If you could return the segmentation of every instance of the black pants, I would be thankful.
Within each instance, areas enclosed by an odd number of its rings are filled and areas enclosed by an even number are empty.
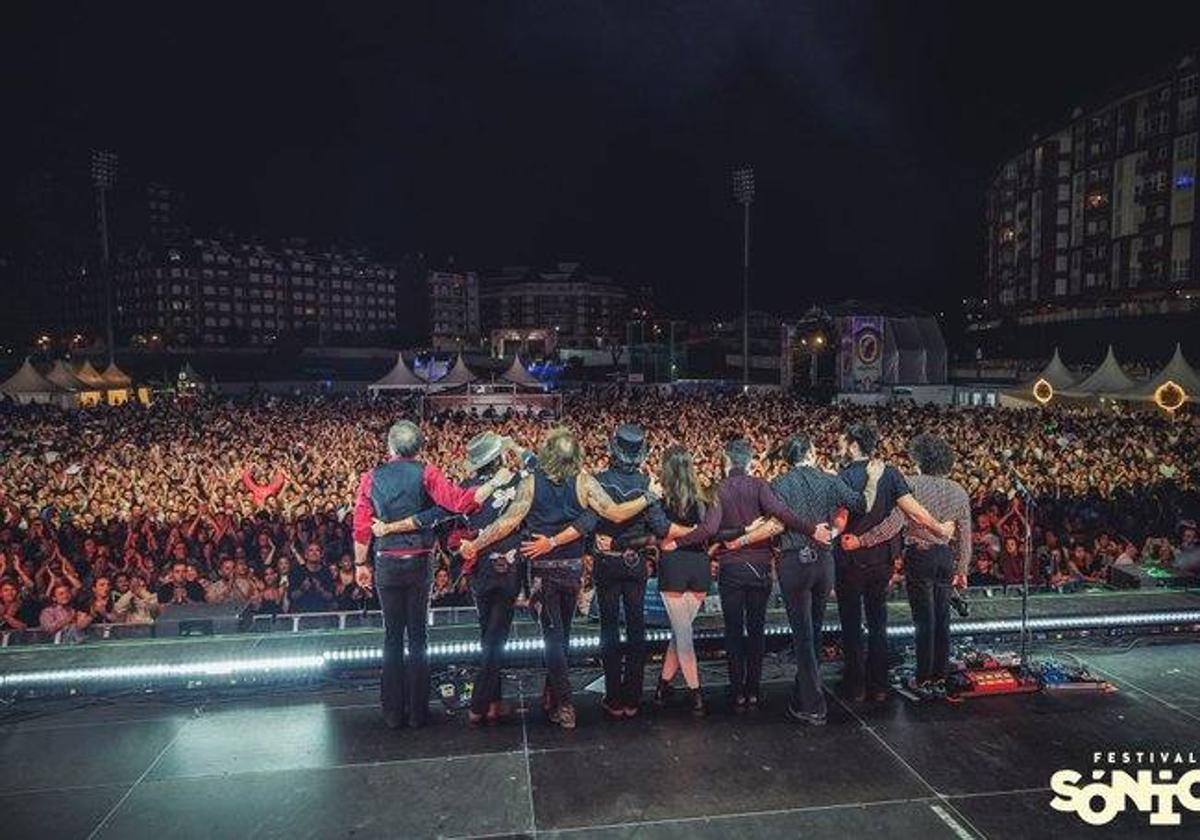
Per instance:
[[[597,552],[593,569],[600,616],[601,651],[605,677],[605,696],[610,703],[628,707],[638,706],[642,694],[646,656],[644,600],[646,584],[645,560],[638,552],[628,557]],[[627,640],[623,650],[620,640],[620,612],[623,604]]]
[[[915,643],[918,681],[945,678],[947,670],[949,655],[950,622],[949,605],[955,560],[953,550],[948,546],[938,545],[925,549],[908,546],[905,563],[906,587],[915,629]]]
[[[864,562],[844,557],[837,565],[836,588],[844,651],[843,684],[848,691],[855,692],[864,687],[869,692],[886,691],[888,686],[887,608],[886,603],[887,585],[891,575],[891,567],[889,562]],[[862,627],[864,616],[867,624],[868,638],[864,652]]]
[[[480,715],[486,713],[489,705],[502,699],[502,679],[500,666],[513,619],[515,599],[519,592],[523,578],[523,567],[519,563],[510,565],[503,573],[495,571],[491,558],[483,557],[478,560],[478,569],[472,577],[471,586],[477,609],[481,632],[481,662],[474,681],[471,710]]]
[[[545,663],[547,670],[547,680],[553,705],[569,704],[573,701],[568,667],[571,624],[576,610],[580,583],[579,573],[556,572],[541,575],[540,616],[543,633]]]
[[[820,642],[827,598],[833,585],[834,571],[833,556],[827,551],[819,552],[814,559],[802,562],[798,551],[783,552],[778,564],[778,575],[792,632],[797,670],[791,698],[791,708],[807,714],[824,716],[827,712],[819,666],[818,646]]]
[[[766,609],[770,594],[771,579],[769,567],[752,566],[743,562],[735,561],[721,565],[719,587],[724,622],[725,640],[731,692],[736,696],[759,697],[765,642],[764,634]]]
[[[381,683],[381,702],[384,713],[417,728],[427,722],[430,690],[430,679],[427,655],[427,614],[431,581],[431,572],[428,555],[415,558],[380,558],[376,565],[376,587],[383,614],[384,630],[383,660]]]

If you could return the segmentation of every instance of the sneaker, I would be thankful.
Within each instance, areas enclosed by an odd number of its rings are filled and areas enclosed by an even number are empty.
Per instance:
[[[487,719],[485,715],[477,713],[472,710],[468,710],[468,725],[472,728],[478,728],[482,726]]]
[[[625,716],[624,708],[612,702],[606,697],[601,700],[600,705],[603,711],[608,718],[614,720],[622,720]]]
[[[626,718],[632,718],[638,716],[640,712],[640,704],[625,705],[622,710]]]
[[[826,716],[821,714],[813,714],[800,711],[796,709],[789,703],[787,707],[787,715],[794,720],[802,724],[810,726],[824,726],[826,723]]]
[[[563,704],[556,708],[552,720],[564,729],[573,730],[576,726],[576,713],[573,705],[567,704]]]

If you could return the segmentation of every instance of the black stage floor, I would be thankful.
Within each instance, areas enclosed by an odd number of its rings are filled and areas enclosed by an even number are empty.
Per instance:
[[[561,732],[535,712],[495,729],[469,730],[461,719],[439,713],[424,731],[387,732],[377,719],[374,685],[331,686],[234,696],[185,694],[20,702],[0,716],[0,835],[11,840],[26,837],[186,838],[469,837],[489,836],[704,837],[888,836],[897,837],[1080,837],[1156,835],[1143,814],[1127,813],[1102,830],[1050,809],[1049,775],[1068,766],[1087,774],[1093,751],[1129,748],[1200,749],[1200,641],[1179,639],[1117,648],[1070,649],[1121,687],[1119,694],[1043,694],[919,706],[894,698],[883,707],[831,705],[829,726],[803,729],[783,719],[787,666],[773,665],[765,710],[737,717],[722,710],[720,685],[709,685],[710,718],[696,722],[682,709],[668,709],[619,724],[602,719],[595,694],[581,693],[579,729]],[[540,675],[529,670],[509,684],[529,697],[540,686]],[[1184,829],[1200,827],[1200,814],[1184,814]],[[581,685],[596,672],[580,672]]]

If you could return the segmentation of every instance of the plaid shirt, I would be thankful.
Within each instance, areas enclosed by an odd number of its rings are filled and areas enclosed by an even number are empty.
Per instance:
[[[972,556],[972,521],[970,501],[965,489],[959,483],[943,477],[917,474],[906,478],[916,499],[939,521],[953,520],[956,525],[954,540],[957,558],[955,574],[967,574]],[[862,547],[869,547],[889,540],[907,526],[906,543],[924,547],[932,545],[945,545],[951,542],[939,534],[933,533],[919,525],[908,521],[904,513],[898,507],[893,509],[886,519],[860,536]]]

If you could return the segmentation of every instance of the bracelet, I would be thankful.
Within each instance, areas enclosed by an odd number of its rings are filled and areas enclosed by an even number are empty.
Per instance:
[[[549,539],[550,545],[552,549],[558,547],[558,543],[555,536],[551,536]]]
[[[357,567],[364,567],[370,565],[370,561],[367,560],[362,562],[355,561],[354,565]]]

